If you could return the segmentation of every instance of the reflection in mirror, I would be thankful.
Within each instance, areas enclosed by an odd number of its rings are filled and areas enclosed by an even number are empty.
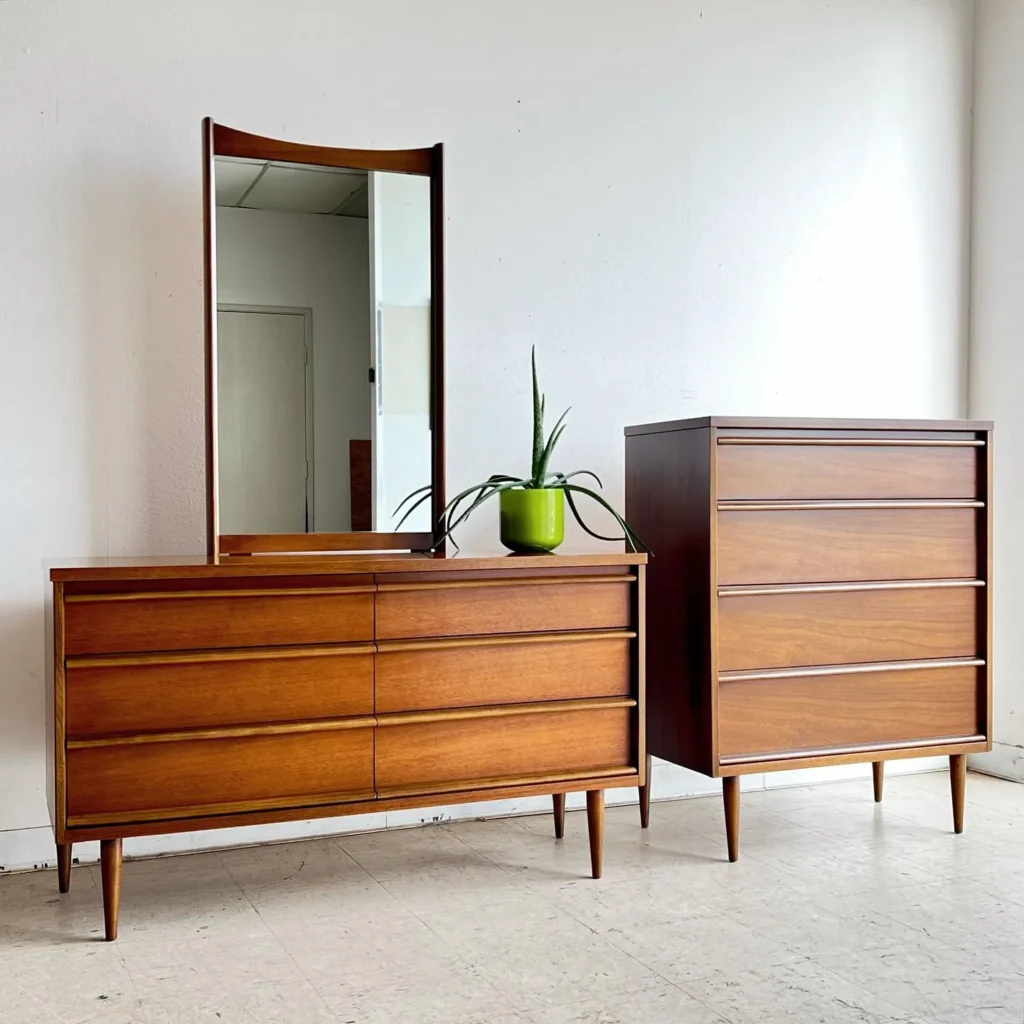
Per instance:
[[[219,156],[213,161],[216,208],[216,326],[219,531],[224,534],[391,532],[398,523],[392,512],[407,493],[431,483],[430,385],[431,289],[430,178],[425,176]],[[430,510],[426,503],[402,527],[408,531],[430,531]]]

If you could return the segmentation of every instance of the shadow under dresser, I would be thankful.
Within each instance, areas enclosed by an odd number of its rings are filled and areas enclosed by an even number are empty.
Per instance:
[[[117,935],[122,838],[126,837],[553,793],[557,813],[567,791],[586,791],[593,877],[600,877],[604,789],[645,783],[643,659],[644,554],[489,558],[361,555],[285,559],[256,557],[96,561],[53,569],[50,806],[57,845],[60,890],[69,887],[73,842],[100,839],[106,938]]]

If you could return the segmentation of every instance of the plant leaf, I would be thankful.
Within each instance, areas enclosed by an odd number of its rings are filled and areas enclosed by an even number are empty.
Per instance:
[[[536,482],[535,486],[543,487],[543,480],[547,475],[547,471],[551,456],[565,428],[564,420],[571,409],[567,408],[560,417],[552,431],[541,457],[540,464],[534,477]]]
[[[431,496],[429,489],[428,493],[424,494],[409,507],[402,516],[394,528],[396,532],[400,530],[402,526],[413,513],[418,508],[425,502],[429,500]],[[398,510],[397,508],[393,515],[397,514]]]
[[[625,533],[623,539],[629,544],[633,551],[644,550],[649,552],[648,548],[629,526],[621,515],[600,495],[588,488],[579,485],[566,483],[560,488],[565,492],[576,492],[588,495],[608,511],[616,520]]]
[[[613,542],[627,539],[624,537],[610,537],[599,534],[589,527],[583,519],[570,492],[564,492],[570,510],[581,527],[585,532],[596,539],[609,542]]]
[[[468,508],[456,517],[453,510],[447,514],[443,533],[434,543],[433,548],[438,547],[445,539],[449,538],[454,530],[469,518],[474,511],[495,495],[503,491],[526,486],[530,481],[510,478],[506,481],[492,484],[488,482],[476,485],[464,491],[460,498],[475,491],[479,492]]]
[[[603,484],[599,477],[591,471],[579,470],[567,474],[558,472],[549,474],[548,479],[556,481],[556,485],[570,480],[579,476],[589,476],[594,479],[598,486],[603,489]]]
[[[540,393],[537,373],[535,345],[531,349],[532,384],[533,388],[533,439],[531,472],[534,479],[538,478],[538,469],[544,446],[544,400]]]

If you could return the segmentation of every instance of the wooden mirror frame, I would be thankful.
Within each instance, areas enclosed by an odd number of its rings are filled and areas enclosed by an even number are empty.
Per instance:
[[[287,142],[234,130],[205,117],[203,124],[203,166],[206,496],[207,500],[207,550],[209,555],[238,555],[340,551],[393,550],[428,550],[439,540],[441,519],[445,503],[444,384],[444,269],[443,144],[423,149],[399,150],[364,150],[335,148]],[[356,531],[332,533],[220,535],[219,530],[218,503],[216,314],[217,308],[214,160],[218,155],[367,170],[419,174],[430,179],[431,271],[430,351],[431,517],[433,532],[391,532]]]

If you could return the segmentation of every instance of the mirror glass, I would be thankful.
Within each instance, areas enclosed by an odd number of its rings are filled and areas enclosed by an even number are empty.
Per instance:
[[[399,522],[393,511],[407,494],[431,483],[430,389],[431,293],[430,179],[426,176],[219,156],[214,159],[216,262],[216,322],[218,489],[220,534],[393,531]],[[430,531],[430,507],[427,501],[402,525],[402,531]]]

